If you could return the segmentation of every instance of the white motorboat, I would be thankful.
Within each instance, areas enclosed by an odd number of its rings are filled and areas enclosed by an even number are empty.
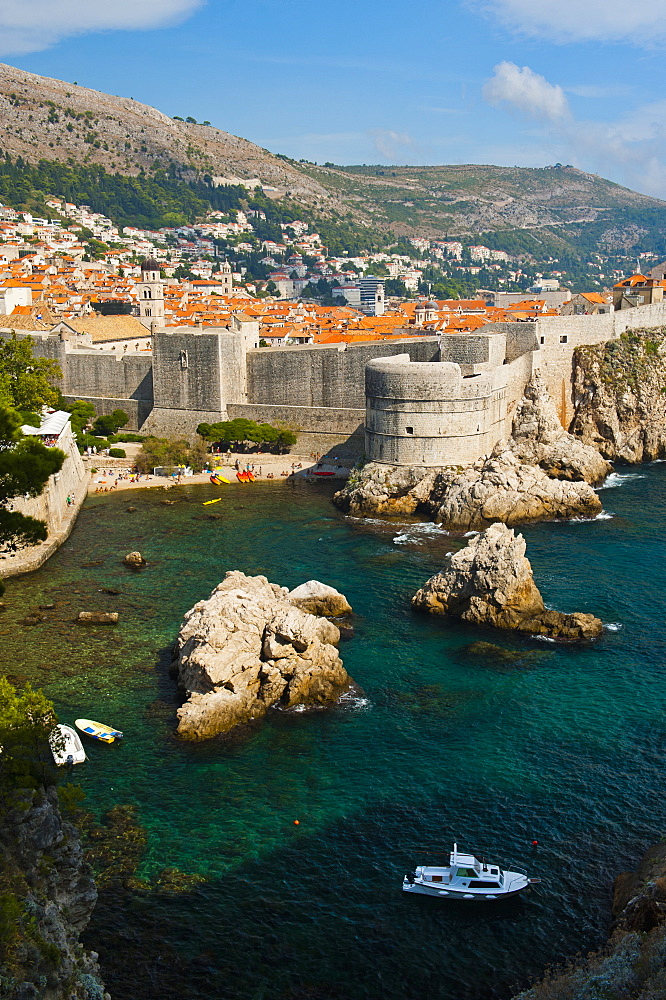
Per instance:
[[[77,732],[67,725],[60,724],[55,727],[49,738],[52,754],[56,765],[71,765],[84,762],[87,757],[81,740]]]
[[[403,891],[442,898],[469,901],[491,901],[515,896],[527,889],[532,885],[540,882],[539,878],[529,878],[526,872],[514,865],[512,870],[504,869],[498,864],[479,861],[474,855],[459,853],[455,843],[448,865],[421,865],[403,879]]]

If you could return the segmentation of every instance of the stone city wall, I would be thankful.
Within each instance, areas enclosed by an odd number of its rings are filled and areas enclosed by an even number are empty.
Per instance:
[[[247,401],[266,404],[310,407],[353,408],[362,409],[365,405],[364,384],[366,363],[374,358],[407,352],[414,361],[435,361],[438,356],[437,337],[422,337],[396,342],[384,341],[358,344],[310,345],[281,348],[264,348],[247,352],[248,376]]]
[[[48,529],[48,536],[45,542],[22,548],[14,553],[0,554],[0,577],[10,577],[39,568],[67,538],[75,524],[76,518],[86,496],[89,477],[78,451],[69,424],[60,436],[59,447],[65,452],[66,458],[61,471],[50,477],[42,494],[38,497],[14,501],[10,509],[19,510],[22,514],[45,521]],[[73,498],[73,505],[67,505],[67,496]]]
[[[356,408],[306,407],[249,403],[245,404],[229,404],[227,409],[230,420],[240,417],[253,420],[259,423],[265,422],[277,426],[284,425],[298,435],[298,442],[294,449],[298,454],[307,456],[315,454],[337,456],[356,460],[364,454],[364,427],[365,409]]]

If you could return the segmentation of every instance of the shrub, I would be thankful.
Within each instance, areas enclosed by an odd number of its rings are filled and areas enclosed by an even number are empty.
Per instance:
[[[109,451],[109,457],[116,458],[126,458],[126,451],[121,448],[111,448]]]

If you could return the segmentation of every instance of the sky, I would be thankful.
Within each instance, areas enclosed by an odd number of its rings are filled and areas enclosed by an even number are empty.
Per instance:
[[[666,200],[666,0],[410,0],[339,0],[334,4],[287,0],[0,0],[0,60],[25,70],[142,101],[170,115],[193,116],[280,153],[321,163],[416,164],[482,163],[529,167],[565,162]]]

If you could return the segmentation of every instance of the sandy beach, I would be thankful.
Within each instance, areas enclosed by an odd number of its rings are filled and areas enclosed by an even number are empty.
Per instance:
[[[315,463],[310,456],[262,454],[261,455],[233,454],[229,456],[211,456],[211,470],[218,470],[220,476],[228,480],[230,486],[247,485],[236,480],[236,460],[241,471],[249,467],[255,475],[255,481],[279,482],[293,476],[303,479],[347,479],[351,465],[343,459]],[[127,461],[123,466],[108,461],[103,454],[85,458],[86,466],[98,469],[91,477],[88,489],[89,494],[151,488],[171,489],[181,485],[205,484],[210,482],[210,472],[202,472],[183,477],[179,480],[150,474],[138,476],[131,471],[130,462],[134,457],[131,445],[126,445]]]

